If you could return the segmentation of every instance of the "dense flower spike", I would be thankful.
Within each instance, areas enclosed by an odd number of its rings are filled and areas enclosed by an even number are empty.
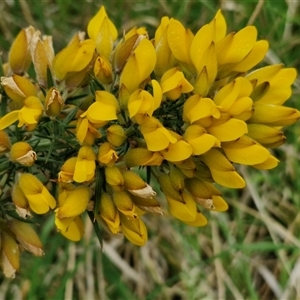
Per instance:
[[[79,241],[84,233],[84,212],[87,211],[95,226],[102,226],[113,235],[124,236],[133,243],[142,246],[147,242],[148,232],[142,216],[148,212],[162,216],[167,208],[172,216],[189,225],[199,227],[207,224],[210,211],[225,212],[229,207],[215,184],[230,188],[243,188],[246,183],[238,172],[237,164],[264,170],[275,168],[279,162],[271,151],[285,142],[283,127],[295,123],[300,117],[300,112],[294,108],[283,106],[293,92],[291,87],[297,76],[295,69],[277,65],[257,67],[263,60],[269,46],[266,40],[256,40],[259,35],[254,26],[248,26],[236,32],[227,33],[226,19],[219,10],[213,20],[194,33],[174,18],[163,17],[152,38],[145,27],[135,27],[118,37],[118,30],[108,16],[103,6],[88,23],[86,39],[84,31],[76,33],[66,47],[55,55],[51,36],[41,36],[39,31],[30,26],[19,33],[11,47],[1,80],[0,159],[4,200],[0,210],[5,214],[9,197],[20,218],[28,218],[32,213],[43,214],[54,209],[56,229],[64,236],[73,241]],[[0,222],[1,234],[1,262],[4,275],[12,277],[19,268],[18,242],[27,250],[37,255],[43,255],[42,244],[30,226],[12,218],[11,211]],[[154,188],[160,189],[165,197],[168,208],[161,207],[160,196]]]

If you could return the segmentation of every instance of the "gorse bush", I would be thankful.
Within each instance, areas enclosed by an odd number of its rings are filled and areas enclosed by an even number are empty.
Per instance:
[[[147,229],[142,219],[145,213],[163,215],[165,208],[161,206],[154,187],[159,187],[167,201],[169,211],[174,217],[191,226],[203,226],[207,224],[205,210],[224,212],[228,207],[217,185],[229,188],[244,188],[245,182],[232,163],[250,166],[263,170],[275,168],[279,162],[269,149],[278,147],[286,141],[281,127],[295,123],[300,117],[299,111],[282,105],[291,95],[291,87],[296,77],[296,69],[286,68],[281,64],[258,67],[268,50],[268,41],[258,40],[255,26],[248,26],[237,32],[227,33],[226,22],[220,10],[211,22],[203,26],[194,34],[177,20],[163,16],[153,38],[149,37],[145,27],[134,28],[118,37],[118,31],[102,7],[90,21],[87,28],[88,39],[82,31],[75,34],[67,46],[55,55],[51,36],[42,36],[39,31],[31,26],[21,31],[13,42],[8,57],[8,62],[3,64],[1,82],[0,156],[1,186],[1,261],[4,274],[11,278],[19,268],[19,249],[25,249],[36,255],[43,255],[42,243],[30,224],[33,214],[55,213],[56,230],[72,241],[80,241],[84,232],[83,213],[87,212],[98,235],[101,226],[114,235],[123,235],[134,244],[142,246],[147,242]]]

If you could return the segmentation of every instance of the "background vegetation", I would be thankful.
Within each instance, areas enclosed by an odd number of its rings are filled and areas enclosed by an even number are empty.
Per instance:
[[[299,123],[286,130],[287,143],[274,153],[282,161],[277,169],[267,172],[261,172],[247,168],[240,170],[247,182],[247,187],[239,191],[223,190],[230,207],[228,212],[207,214],[210,222],[205,228],[191,228],[170,217],[167,212],[164,217],[150,216],[146,219],[150,237],[146,247],[139,248],[124,240],[104,235],[104,246],[102,251],[93,231],[91,223],[87,219],[85,238],[79,243],[71,243],[55,232],[52,219],[45,220],[39,230],[47,254],[40,259],[23,253],[21,271],[14,280],[0,278],[0,299],[129,299],[170,299],[174,300],[223,299],[295,299],[300,297],[300,213],[300,188],[299,139],[300,127]],[[257,26],[260,38],[270,41],[270,50],[264,62],[266,64],[283,62],[286,66],[293,66],[300,70],[300,2],[295,0],[249,0],[245,1],[223,0],[166,1],[160,0],[128,1],[40,0],[1,0],[0,5],[0,50],[5,61],[10,44],[20,29],[31,24],[45,34],[53,36],[56,52],[65,46],[76,31],[85,30],[88,22],[101,5],[105,5],[109,15],[119,29],[119,34],[135,25],[147,27],[151,37],[162,16],[167,15],[178,19],[195,32],[199,27],[212,19],[218,8],[222,8],[228,23],[229,31],[236,31],[248,24]],[[299,77],[294,86],[294,95],[288,102],[289,106],[300,108],[300,82]]]

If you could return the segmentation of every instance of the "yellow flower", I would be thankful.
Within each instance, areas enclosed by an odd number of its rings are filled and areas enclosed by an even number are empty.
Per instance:
[[[202,126],[196,125],[191,125],[186,128],[184,135],[184,138],[189,144],[192,147],[194,156],[195,155],[200,155],[206,152],[213,147],[220,147],[221,145],[219,141],[216,137],[212,135],[207,133],[207,132]]]
[[[96,94],[96,102],[95,102],[91,105],[89,107],[86,112],[81,115],[81,117],[85,117],[86,116],[91,123],[94,123],[100,126],[104,126],[108,121],[117,119],[117,114],[120,110],[118,102],[114,95],[108,92],[104,91],[96,91],[95,96]]]
[[[92,123],[85,117],[82,118],[78,117],[76,125],[76,136],[80,144],[85,144],[90,146],[93,145],[96,138],[100,138],[101,136],[100,132],[98,132],[97,127]]]
[[[73,179],[77,157],[72,157],[65,161],[66,162],[62,165],[61,170],[58,174],[58,181],[60,182],[69,183],[73,181]]]
[[[114,51],[113,60],[114,68],[118,74],[119,73],[123,70],[123,69],[128,59],[132,53],[143,39],[148,38],[148,34],[145,28],[143,27],[139,28],[135,27],[125,34],[120,42],[119,42]]]
[[[43,184],[33,175],[28,173],[25,173],[20,175],[19,182],[19,186],[28,201],[30,207],[32,211],[38,214],[43,214],[49,211],[49,208],[54,209],[56,205],[56,201]]]
[[[175,100],[179,98],[182,93],[187,93],[191,92],[194,88],[185,78],[184,74],[177,68],[173,68],[164,73],[161,79],[161,86],[163,94],[167,97],[172,100]]]
[[[17,162],[25,166],[32,166],[36,160],[37,158],[36,152],[33,151],[31,146],[28,143],[24,142],[17,142],[12,145],[10,153],[10,160],[14,162]]]
[[[170,177],[166,174],[162,174],[159,178],[159,183],[162,190],[167,200],[170,213],[175,217],[185,222],[191,222],[195,221],[197,213],[196,203],[193,198],[185,189],[179,192],[173,186]]]
[[[160,151],[166,149],[169,145],[170,143],[174,143],[178,140],[170,134],[170,133],[156,118],[152,117],[145,117],[140,125],[140,130],[143,135],[147,145],[148,150],[151,151]]]
[[[104,6],[102,6],[94,17],[90,20],[88,24],[87,31],[89,36],[96,44],[96,48],[98,53],[109,61],[112,52],[113,44],[117,37],[118,33],[116,28],[107,15]]]
[[[140,42],[137,46],[133,51],[127,61],[124,67],[120,77],[120,85],[124,85],[130,94],[139,88],[142,84],[149,76],[153,70],[155,66],[156,60],[156,55],[154,47],[152,43],[148,40],[144,38]]]
[[[145,114],[151,117],[153,113],[160,105],[162,98],[162,92],[161,88],[159,84],[156,80],[152,80],[153,90],[153,96],[148,92],[144,90],[139,89],[132,93],[128,101],[128,105],[129,117],[132,118],[137,115],[141,115],[142,118]]]
[[[96,162],[95,164],[96,156],[91,146],[82,146],[79,151],[77,156],[77,160],[76,160],[73,178],[74,181],[80,183],[92,180],[95,174]]]
[[[118,159],[119,158],[116,152],[111,144],[107,142],[100,144],[100,146],[98,152],[97,159],[101,164],[109,166],[113,166],[114,164]]]
[[[80,32],[75,34],[67,47],[60,51],[55,57],[53,61],[53,67],[55,75],[59,80],[64,80],[68,74],[73,73],[77,73],[85,69],[91,61],[94,55],[95,48],[96,46],[94,41],[89,39],[84,40],[84,33]]]
[[[199,95],[193,95],[188,98],[185,102],[183,106],[183,118],[185,122],[194,123],[194,122],[205,118],[212,117],[216,119],[220,119],[220,112],[218,108],[214,102],[209,98],[203,98]]]
[[[201,161],[203,161],[209,168],[211,172],[212,177],[214,181],[223,186],[233,188],[243,188],[245,185],[243,178],[236,172],[234,167],[226,157],[226,156],[216,149],[212,148],[207,152],[200,157]]]
[[[70,240],[75,242],[79,241],[82,237],[84,233],[84,223],[81,217],[79,216],[74,217],[76,218],[65,218],[63,219],[55,218],[55,224],[59,232],[65,237]]]
[[[91,196],[89,188],[84,186],[80,186],[75,189],[69,192],[66,198],[63,202],[61,206],[59,206],[55,211],[57,219],[74,218],[84,212],[86,209],[90,200],[90,196]]]
[[[24,100],[24,106],[19,110],[15,110],[7,114],[0,119],[0,130],[1,130],[8,127],[14,123],[15,121],[19,120],[18,128],[19,127],[23,127],[21,126],[25,125],[27,130],[32,131],[37,125],[39,119],[43,111],[43,107],[38,97],[32,96],[30,96]]]

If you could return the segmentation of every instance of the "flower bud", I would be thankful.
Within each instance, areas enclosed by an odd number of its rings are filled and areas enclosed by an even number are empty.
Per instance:
[[[164,159],[164,157],[158,152],[152,152],[145,148],[130,148],[127,152],[125,156],[126,165],[130,168],[130,167],[141,166],[157,166],[161,165],[161,164]]]
[[[111,125],[107,130],[107,139],[113,146],[117,147],[121,146],[126,139],[127,137],[124,130],[120,125],[114,124],[115,125]]]
[[[96,163],[95,164],[96,156],[92,147],[88,146],[82,146],[79,151],[78,154],[75,166],[73,178],[75,182],[81,183],[86,181],[90,181],[94,177],[95,173]]]
[[[118,167],[113,166],[111,167],[106,167],[105,170],[105,175],[106,181],[115,191],[119,191],[123,190],[124,183],[124,179],[120,170]]]
[[[15,234],[17,239],[22,245],[26,250],[32,253],[36,256],[42,256],[44,253],[42,249],[43,248],[42,243],[39,238],[38,236],[31,226],[27,223],[13,219],[14,220],[10,221],[9,226],[10,230]]]
[[[59,115],[63,107],[64,103],[63,99],[60,93],[56,88],[52,87],[47,93],[45,101],[45,113],[49,116],[50,116],[54,117]]]
[[[120,232],[120,218],[119,213],[114,203],[108,193],[103,192],[101,196],[101,198],[99,208],[99,216],[103,219],[110,230],[113,234],[116,234]]]
[[[29,208],[29,204],[27,199],[21,189],[18,182],[17,182],[13,185],[12,192],[12,200],[14,203],[15,204],[17,213],[22,217],[25,218],[30,215]]]
[[[28,143],[24,142],[17,142],[12,145],[10,153],[10,160],[13,162],[17,162],[25,166],[32,166],[37,159],[37,157],[36,152],[33,151],[31,146]]]
[[[171,183],[175,190],[182,192],[184,189],[185,184],[184,183],[184,176],[182,172],[178,168],[174,168],[174,166],[170,171],[169,175],[171,182]]]
[[[131,218],[136,218],[137,216],[135,212],[135,206],[129,194],[125,191],[120,191],[122,192],[114,192],[113,195],[113,201],[119,211],[123,213],[126,217]]]
[[[9,151],[11,147],[11,144],[10,139],[8,135],[5,131],[0,131],[0,153],[4,153]]]
[[[8,233],[2,230],[1,235],[1,266],[3,270],[4,275],[7,277],[14,278],[15,276],[15,272],[19,270],[20,264],[19,249],[18,245],[13,237]]]
[[[153,197],[149,198],[144,198],[136,196],[132,194],[131,196],[132,200],[136,206],[142,210],[160,215],[163,215],[164,213],[159,202],[154,198]]]
[[[113,78],[112,77],[112,69],[111,65],[109,61],[103,57],[98,56],[96,60],[95,59],[94,69],[94,73],[97,79],[103,84],[108,84],[112,83]]]

